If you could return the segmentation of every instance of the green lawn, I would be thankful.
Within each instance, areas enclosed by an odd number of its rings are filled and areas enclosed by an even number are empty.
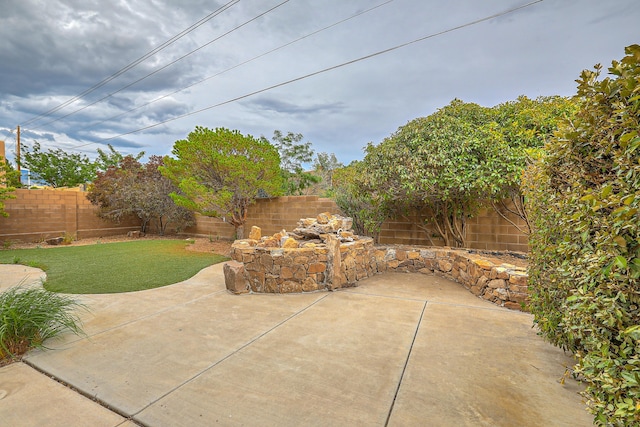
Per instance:
[[[9,250],[0,250],[0,263],[10,264],[17,263],[43,268],[47,274],[45,288],[51,291],[76,294],[119,293],[155,288],[179,282],[190,278],[203,268],[229,259],[223,256],[210,253],[194,252],[185,250],[187,242],[178,240],[145,240],[139,241],[67,247]]]

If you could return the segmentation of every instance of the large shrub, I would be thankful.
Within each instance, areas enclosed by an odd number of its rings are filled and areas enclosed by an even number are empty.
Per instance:
[[[576,111],[576,103],[572,99],[558,96],[540,97],[533,99],[520,95],[515,101],[509,101],[493,107],[494,119],[509,147],[510,155],[508,159],[513,165],[508,175],[502,177],[502,186],[491,195],[491,202],[496,212],[505,220],[510,223],[521,232],[528,235],[531,231],[524,195],[521,188],[523,174],[530,157],[535,155],[553,135],[557,128],[558,122],[571,117]]]
[[[118,222],[128,215],[134,215],[140,219],[141,231],[147,232],[149,224],[154,224],[158,234],[164,235],[170,223],[178,232],[183,229],[194,224],[195,218],[191,211],[175,204],[170,195],[179,191],[178,187],[169,179],[163,176],[159,169],[164,165],[162,156],[150,156],[148,162],[143,165],[138,161],[139,155],[135,157],[129,155],[119,159],[117,165],[111,165],[104,172],[98,171],[96,179],[90,187],[87,197],[93,204],[99,206],[98,215],[103,218]],[[102,152],[102,161],[106,164],[108,160]]]
[[[342,212],[353,219],[353,227],[356,234],[370,236],[378,243],[382,224],[391,216],[391,211],[384,194],[379,193],[378,188],[371,185],[370,174],[368,174],[364,162],[353,161],[350,165],[337,169],[333,174],[333,198]]]
[[[364,172],[369,178],[370,187],[375,189],[390,206],[410,212],[419,212],[425,215],[426,224],[420,226],[429,234],[434,233],[442,239],[446,246],[466,247],[466,231],[468,219],[475,215],[484,202],[499,192],[518,170],[518,165],[513,160],[514,152],[505,139],[498,124],[493,120],[494,110],[475,104],[455,100],[429,116],[412,120],[378,145],[369,144],[366,149]]]
[[[600,65],[594,71],[584,70],[578,81],[579,112],[573,119],[561,125],[556,135],[546,146],[546,155],[529,171],[527,189],[531,202],[531,214],[534,229],[530,239],[531,257],[529,276],[531,291],[531,310],[543,335],[555,345],[574,351],[577,357],[576,373],[585,379],[587,386],[584,394],[597,423],[605,425],[640,425],[640,218],[638,211],[640,204],[640,45],[626,47],[626,56],[620,61],[614,61],[609,69],[610,76],[599,81]]]

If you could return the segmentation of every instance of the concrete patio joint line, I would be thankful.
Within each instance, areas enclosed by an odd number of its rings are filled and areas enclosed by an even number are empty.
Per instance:
[[[124,418],[124,421],[117,425],[122,425],[129,421],[133,421],[131,415],[125,413],[112,406],[106,401],[68,383],[57,376],[23,358],[20,363],[23,363],[42,375],[53,380],[71,391],[76,393],[110,411]]]
[[[410,359],[411,355],[424,315],[428,302],[429,301],[425,301],[419,318],[409,350],[406,357],[405,363],[402,370],[395,392],[392,403],[391,403],[385,424],[385,427],[387,427],[389,423],[399,391]]]
[[[295,318],[329,296],[328,292],[327,294],[296,312],[259,335],[236,349],[224,357],[204,369],[198,373],[157,398],[146,405],[136,412],[130,415],[135,422],[146,425],[137,419],[135,417],[148,408],[182,387],[193,381],[215,367],[244,349],[282,325]]]

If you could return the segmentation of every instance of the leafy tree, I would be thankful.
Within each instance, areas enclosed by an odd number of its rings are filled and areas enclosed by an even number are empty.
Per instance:
[[[14,194],[16,183],[20,184],[18,179],[19,175],[19,172],[13,169],[8,161],[2,157],[0,157],[0,216],[6,217],[9,215],[5,210],[4,200],[16,198]]]
[[[343,213],[353,219],[353,227],[357,234],[369,236],[374,238],[377,243],[382,225],[391,215],[391,210],[384,197],[371,186],[365,171],[365,166],[363,162],[354,161],[349,166],[336,169],[333,175],[333,197],[336,203]]]
[[[177,187],[167,178],[161,175],[159,168],[163,166],[163,159],[159,156],[150,156],[148,164],[142,165],[134,156],[124,156],[117,167],[110,166],[105,172],[97,172],[97,178],[91,186],[87,196],[92,203],[100,207],[98,214],[103,218],[119,221],[125,216],[134,215],[140,219],[142,232],[147,232],[149,224],[155,222],[159,234],[164,234],[169,224],[175,225],[178,230],[193,224],[194,220],[192,212],[175,204],[169,194],[179,191]]]
[[[559,97],[549,97],[533,100],[520,96],[516,101],[489,108],[456,100],[430,116],[416,119],[408,123],[377,146],[371,144],[366,148],[365,166],[362,172],[371,179],[372,185],[386,200],[385,205],[388,212],[390,206],[395,206],[399,215],[413,212],[426,216],[424,228],[431,243],[431,232],[441,237],[447,246],[466,247],[466,228],[468,219],[486,204],[492,205],[508,221],[525,233],[529,232],[528,217],[521,188],[521,180],[527,164],[527,153],[540,148],[556,128],[559,118],[570,116],[576,108],[572,101]],[[523,228],[506,213],[515,214],[525,222]],[[510,199],[512,203],[505,203],[505,199]]]
[[[558,121],[571,117],[576,111],[576,104],[572,99],[556,96],[531,99],[521,95],[517,100],[504,103],[493,107],[495,121],[509,146],[510,161],[515,165],[510,175],[503,178],[504,185],[498,192],[492,195],[491,201],[495,211],[524,234],[529,234],[531,230],[525,199],[521,187],[522,178],[530,157],[537,157],[545,142],[549,140],[557,129]],[[513,216],[522,219],[522,225],[513,220]]]
[[[99,148],[97,150],[98,155],[94,163],[96,171],[100,171],[105,172],[111,167],[118,167],[123,160],[125,156],[116,150],[114,148],[111,144],[108,144],[108,153]],[[144,156],[145,152],[143,151],[132,157],[137,161],[138,161]]]
[[[336,170],[344,167],[344,164],[338,161],[334,153],[321,152],[316,154],[316,158],[313,164],[313,173],[320,177],[321,179],[317,193],[324,192],[331,192],[333,185],[333,175]]]
[[[285,136],[280,130],[275,130],[272,138],[273,144],[277,149],[280,155],[284,189],[285,194],[290,195],[297,195],[302,194],[303,190],[320,181],[320,178],[311,173],[304,171],[303,163],[310,163],[313,159],[314,150],[311,147],[311,142],[300,143],[304,138],[302,134],[295,134],[289,131]],[[266,138],[262,137],[265,142]]]
[[[371,178],[371,187],[377,189],[386,200],[387,206],[396,205],[408,211],[414,210],[426,215],[426,224],[422,227],[430,233],[434,232],[444,240],[445,246],[466,247],[466,227],[468,218],[475,214],[484,201],[500,191],[516,168],[511,159],[512,151],[492,118],[492,110],[475,104],[454,100],[447,106],[427,117],[415,119],[404,126],[377,146],[371,144],[366,148],[365,173]]]
[[[640,133],[640,45],[625,48],[626,56],[620,61],[614,61],[609,69],[610,77],[598,80],[601,68],[598,64],[594,71],[584,70],[577,81],[579,110],[571,120],[560,124],[558,133],[545,146],[545,153],[527,173],[526,189],[533,221],[533,232],[530,237],[531,251],[529,273],[531,296],[530,308],[543,336],[556,345],[574,351],[578,361],[575,372],[583,377],[587,385],[584,395],[597,424],[616,426],[640,425],[640,216]]]
[[[172,153],[175,157],[164,157],[165,166],[160,168],[161,173],[172,180],[179,188],[182,193],[173,193],[172,198],[179,205],[207,216],[222,217],[235,227],[237,239],[243,238],[248,206],[253,203],[261,191],[271,195],[279,195],[282,190],[282,177],[280,173],[280,159],[277,149],[263,138],[257,139],[249,135],[242,135],[239,131],[220,128],[213,130],[199,126],[184,139],[175,142]]]
[[[168,225],[173,224],[180,230],[195,223],[193,212],[183,207],[176,204],[170,195],[173,194],[179,194],[179,189],[172,181],[161,174],[160,168],[164,166],[164,160],[162,156],[150,156],[148,163],[144,165],[140,176],[141,180],[145,185],[138,187],[139,191],[137,194],[139,216],[143,217],[149,221],[156,221],[156,228],[160,234],[164,234]]]
[[[48,185],[55,188],[60,187],[70,187],[89,182],[91,182],[95,176],[95,165],[87,156],[75,153],[68,153],[60,149],[42,151],[39,142],[34,142],[31,152],[26,145],[21,145],[22,154],[21,167],[29,169],[33,177],[42,181]]]
[[[133,190],[137,184],[137,178],[141,171],[142,165],[131,156],[127,156],[122,159],[117,167],[111,166],[104,172],[98,172],[97,177],[89,188],[87,196],[91,203],[99,207],[98,215],[103,218],[119,222],[128,215],[133,214],[132,207],[134,203]],[[141,226],[143,232],[146,228],[146,222],[142,221]]]

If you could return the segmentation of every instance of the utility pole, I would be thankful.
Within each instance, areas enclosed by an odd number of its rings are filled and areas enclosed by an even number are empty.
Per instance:
[[[17,134],[16,143],[16,159],[19,183],[21,183],[21,171],[20,160],[21,162],[20,153],[20,126],[17,126],[17,131],[16,136]]]

